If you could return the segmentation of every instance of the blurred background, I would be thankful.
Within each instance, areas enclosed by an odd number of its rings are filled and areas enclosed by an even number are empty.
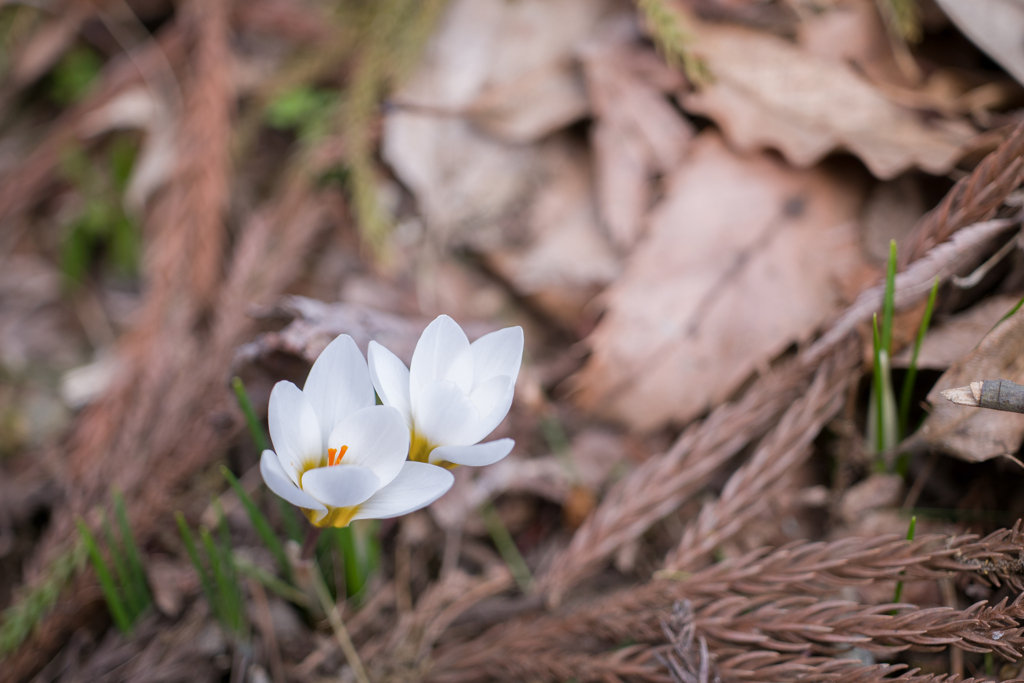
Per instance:
[[[907,576],[906,613],[1016,597],[1017,534],[983,546],[954,581],[924,560],[955,535],[1010,528],[1024,510],[1018,462],[1024,418],[946,405],[937,390],[997,377],[1022,381],[1024,262],[1018,237],[1024,175],[1024,2],[1001,0],[41,0],[0,5],[0,681],[363,681],[337,639],[332,613],[310,593],[309,570],[321,575],[372,680],[703,681],[701,661],[725,680],[795,680],[795,670],[742,669],[733,658],[755,650],[830,680],[880,681],[902,662],[930,673],[1016,678],[1020,651],[998,642],[1004,632],[1019,637],[1021,611],[970,621],[975,647],[945,648],[966,641],[964,619],[902,649],[904,626],[782,646],[736,624],[712,635],[710,655],[669,640],[712,613],[693,596],[763,601],[805,593],[798,585],[659,591],[667,571],[684,575],[790,542],[892,539],[935,533],[917,575],[904,560],[819,592],[865,609],[892,601],[897,578]],[[445,312],[475,337],[507,325],[523,325],[527,351],[511,414],[494,434],[517,440],[512,456],[491,468],[459,468],[455,488],[428,511],[324,534],[305,576],[280,553],[304,528],[263,486],[256,466],[270,388],[281,378],[301,382],[317,354],[339,333],[381,342],[407,361],[424,325]],[[885,315],[882,290],[888,263],[899,268],[895,312]],[[809,634],[824,623],[810,612],[790,618]],[[879,312],[881,354],[870,323]]]

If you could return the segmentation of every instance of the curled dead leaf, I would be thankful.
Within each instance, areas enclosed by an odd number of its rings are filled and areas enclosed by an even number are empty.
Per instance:
[[[849,173],[837,174],[821,169],[797,171],[766,155],[741,156],[729,150],[719,136],[707,133],[697,138],[685,163],[668,179],[666,199],[654,210],[649,231],[630,256],[624,272],[603,296],[607,311],[588,341],[593,354],[574,380],[577,402],[585,408],[644,431],[672,422],[685,423],[712,405],[726,399],[754,370],[764,367],[790,343],[806,338],[873,274],[860,255],[855,224],[864,189]]]
[[[1019,449],[1024,438],[1024,417],[1011,413],[965,407],[950,402],[941,396],[941,391],[968,385],[975,380],[1003,378],[1018,383],[1024,382],[1024,307],[1001,323],[984,338],[973,351],[956,362],[940,378],[928,395],[928,400],[932,406],[931,412],[913,439],[970,462],[980,462],[1005,454],[1013,454]]]
[[[791,163],[803,167],[814,164],[834,149],[846,149],[860,158],[877,178],[889,179],[914,166],[936,175],[948,172],[964,152],[975,131],[967,123],[956,121],[926,121],[923,117],[892,103],[847,64],[810,54],[775,36],[736,27],[702,24],[696,32],[695,52],[706,61],[716,80],[712,85],[683,96],[682,105],[689,111],[714,119],[734,144],[745,151],[767,147],[778,149]]]

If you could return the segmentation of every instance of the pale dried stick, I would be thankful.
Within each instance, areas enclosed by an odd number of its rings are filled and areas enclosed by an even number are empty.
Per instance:
[[[762,441],[754,455],[729,478],[718,500],[705,504],[696,520],[688,524],[677,547],[666,560],[665,568],[669,570],[692,569],[700,565],[717,546],[732,537],[764,511],[778,495],[778,491],[786,475],[804,462],[811,452],[812,443],[825,423],[841,409],[849,384],[857,378],[855,371],[860,362],[857,346],[851,344],[840,350],[824,362],[807,392],[789,407],[778,424]]]

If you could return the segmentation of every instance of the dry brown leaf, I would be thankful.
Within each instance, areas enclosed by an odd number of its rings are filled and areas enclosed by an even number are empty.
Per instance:
[[[1024,5],[1018,0],[936,0],[937,3],[959,29],[972,41],[1008,71],[1019,82],[1024,84],[1024,44],[1021,40],[1021,36],[1024,32]]]
[[[877,265],[884,267],[888,260],[891,240],[895,239],[898,244],[903,244],[925,211],[924,199],[917,179],[911,173],[890,181],[880,183],[873,187],[866,201],[863,213],[863,243],[865,254]]]
[[[846,149],[860,158],[877,178],[891,178],[913,166],[938,175],[949,171],[960,157],[975,131],[964,122],[927,122],[920,116],[893,104],[848,65],[808,53],[777,37],[737,27],[703,24],[696,28],[695,52],[706,61],[716,81],[711,85],[681,98],[685,109],[715,119],[732,142],[745,151],[767,147],[778,149],[791,163],[802,167],[812,165],[834,149]]]
[[[798,26],[798,42],[803,49],[815,56],[839,62],[850,62],[874,82],[882,81],[904,84],[906,80],[893,55],[892,45],[874,0],[854,0],[838,3],[827,10],[807,17]]]
[[[488,136],[480,126],[478,98],[494,88],[512,94],[519,88],[559,92],[565,89],[542,78],[546,71],[570,61],[580,45],[592,36],[598,24],[608,20],[610,1],[571,0],[507,2],[503,0],[455,0],[447,9],[412,78],[393,98],[403,105],[385,116],[382,152],[386,161],[415,196],[430,233],[446,241],[483,226],[499,224],[532,191],[538,162],[533,148],[510,144]],[[530,102],[516,103],[503,125],[509,130],[538,132],[566,114],[528,111]],[[577,105],[567,106],[555,97],[558,110],[570,110]],[[537,105],[551,106],[552,98],[543,98]],[[474,115],[468,118],[458,115],[467,110]],[[531,85],[530,78],[541,78]],[[526,121],[527,114],[537,120]]]
[[[1003,322],[984,338],[973,351],[956,362],[942,375],[927,397],[933,408],[915,437],[915,441],[920,441],[970,462],[980,462],[1005,454],[1013,454],[1018,450],[1024,437],[1024,417],[1018,414],[960,406],[948,401],[939,394],[943,390],[967,385],[974,381],[989,379],[1006,379],[1019,383],[1024,382],[1024,307]]]
[[[869,273],[857,245],[856,219],[863,190],[849,173],[836,174],[821,169],[797,171],[766,155],[738,156],[714,133],[696,138],[687,161],[668,181],[667,198],[654,210],[649,232],[630,257],[625,272],[606,293],[607,312],[588,342],[594,353],[574,381],[580,405],[644,431],[672,422],[686,422],[732,393],[743,380],[794,341],[804,339],[852,293]]]
[[[590,107],[581,75],[576,65],[568,58],[543,66],[508,83],[489,88],[466,109],[467,116],[479,129],[500,140],[519,144],[532,142],[563,128],[582,118],[589,113]]]
[[[631,247],[639,235],[642,219],[648,207],[652,176],[668,172],[678,165],[694,133],[693,125],[678,114],[656,87],[639,79],[630,69],[630,54],[637,51],[624,45],[592,46],[584,52],[583,59],[588,89],[597,119],[592,131],[592,141],[595,154],[597,193],[602,219],[616,245],[625,248]]]
[[[1020,300],[1019,296],[1001,295],[992,297],[930,328],[923,341],[917,360],[917,368],[944,371],[958,360],[970,353],[978,344]],[[893,367],[908,367],[913,347],[907,347],[893,358]]]
[[[563,137],[553,140],[542,148],[538,156],[543,164],[538,170],[539,187],[525,213],[523,235],[512,244],[484,251],[485,262],[519,293],[532,299],[534,303],[569,327],[576,327],[586,321],[587,313],[584,308],[600,290],[617,276],[621,268],[620,262],[600,230],[590,178],[591,163],[587,150]]]

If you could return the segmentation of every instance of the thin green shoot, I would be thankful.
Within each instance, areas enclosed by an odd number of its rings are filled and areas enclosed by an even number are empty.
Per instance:
[[[883,432],[884,412],[882,402],[883,384],[881,360],[882,345],[878,325],[878,315],[874,314],[872,320],[874,362],[873,377],[875,429],[875,442],[876,452],[880,453],[884,451],[884,436]]]
[[[237,401],[246,421],[251,436],[259,452],[270,449],[270,444],[260,423],[256,416],[254,409],[245,389],[244,385],[240,377],[236,376],[232,378],[232,385]]]
[[[899,408],[899,422],[900,428],[899,433],[902,438],[909,434],[909,416],[912,397],[916,380],[918,356],[925,336],[929,328],[940,282],[938,277],[936,278],[930,293],[919,329],[915,340],[910,363],[902,389]]]
[[[1022,297],[993,327],[989,332],[989,334],[993,331],[1000,325],[1016,313],[1021,307],[1024,303],[1024,297]]]
[[[122,544],[131,577],[131,584],[136,594],[138,603],[141,607],[140,611],[149,605],[152,601],[144,568],[139,550],[134,538],[128,519],[126,508],[122,494],[116,488],[112,494],[115,514],[120,532]]]
[[[284,578],[288,581],[292,582],[292,569],[286,555],[282,544],[267,519],[259,509],[232,472],[226,466],[221,466],[221,473],[235,492],[247,513],[254,528],[265,545],[274,557]]]
[[[524,594],[529,592],[533,584],[533,577],[513,538],[491,502],[489,501],[481,505],[481,515],[496,547],[508,566],[513,577]]]
[[[219,519],[218,530],[219,541],[205,526],[199,529],[200,546],[180,511],[176,515],[177,522],[189,556],[199,576],[202,588],[212,612],[227,632],[238,638],[245,638],[245,624],[242,597],[225,517],[218,504],[217,509]],[[206,557],[204,562],[199,548]]]
[[[375,520],[368,520],[364,523],[355,522],[348,527],[337,530],[334,536],[335,544],[341,555],[344,569],[346,594],[350,598],[359,595],[378,566],[380,554],[380,546],[376,536],[380,524]]]
[[[105,514],[101,518],[101,526],[103,530],[109,553],[109,561],[112,568],[115,580],[127,611],[131,620],[133,615],[141,610],[136,598],[128,568],[127,562]]]
[[[101,517],[101,526],[107,547],[105,556],[96,538],[83,519],[76,517],[76,524],[86,547],[112,616],[118,628],[125,634],[130,633],[134,623],[152,602],[142,561],[129,524],[123,498],[116,490],[112,494],[117,525],[116,533],[105,513]]]
[[[176,511],[175,518],[189,558],[197,572],[203,592],[212,610],[218,602],[216,591],[210,576],[200,558],[194,536],[181,511]]]
[[[913,541],[915,536],[916,524],[916,515],[911,517],[910,523],[906,537],[906,541]],[[902,579],[897,581],[894,594],[893,603],[898,604],[902,598],[903,586],[904,585]]]
[[[892,351],[892,339],[894,312],[895,288],[895,281],[897,265],[897,246],[895,240],[891,240],[883,303],[883,318],[881,332],[882,349],[886,351],[891,357]]]
[[[131,632],[132,622],[129,613],[115,586],[111,572],[95,538],[85,521],[80,517],[76,517],[75,521],[81,536],[88,550],[89,556],[106,601],[110,614],[121,633],[127,634]]]

